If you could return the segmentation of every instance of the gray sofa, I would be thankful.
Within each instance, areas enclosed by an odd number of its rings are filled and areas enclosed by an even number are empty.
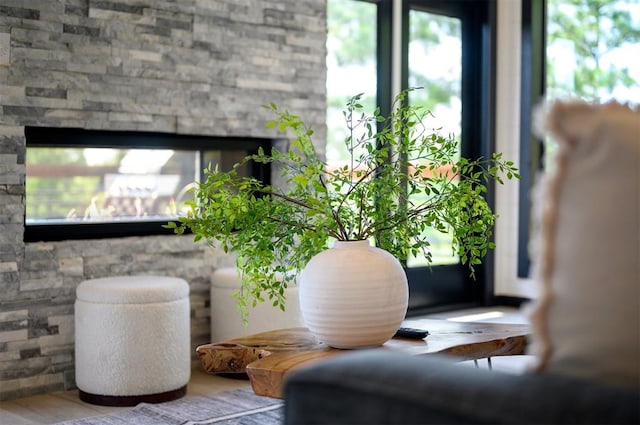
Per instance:
[[[292,425],[316,424],[640,424],[640,394],[634,390],[604,386],[593,382],[546,374],[529,374],[519,375],[461,366],[454,359],[438,356],[412,357],[402,353],[377,350],[363,350],[335,357],[291,373],[287,378],[285,389],[285,423]]]

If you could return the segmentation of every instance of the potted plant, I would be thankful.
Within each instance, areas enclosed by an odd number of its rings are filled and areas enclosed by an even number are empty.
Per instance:
[[[314,311],[305,315],[303,297],[305,278],[319,284],[341,278],[346,273],[344,268],[333,269],[340,260],[323,260],[318,279],[309,278],[305,269],[312,259],[325,253],[334,243],[342,247],[363,247],[371,251],[381,251],[388,256],[386,260],[373,260],[377,266],[395,262],[396,271],[382,280],[399,280],[405,291],[395,297],[402,313],[389,313],[391,325],[374,327],[385,328],[382,342],[392,336],[406,314],[406,278],[398,260],[413,255],[422,255],[431,262],[430,241],[424,232],[428,229],[451,233],[452,249],[469,268],[471,274],[493,244],[491,237],[495,216],[483,196],[489,181],[503,182],[501,176],[518,177],[515,165],[496,152],[491,158],[471,160],[459,156],[457,139],[426,129],[425,118],[429,112],[420,107],[407,105],[408,88],[395,98],[393,112],[387,117],[381,115],[378,108],[371,114],[363,113],[359,94],[348,100],[344,114],[348,135],[344,142],[350,158],[348,165],[332,168],[318,156],[312,142],[313,130],[299,117],[272,104],[267,106],[276,116],[266,126],[293,135],[288,150],[275,149],[247,156],[230,171],[221,173],[217,168],[206,168],[206,181],[197,183],[188,213],[178,221],[166,224],[179,235],[189,228],[197,240],[205,240],[235,254],[242,284],[237,294],[239,308],[246,313],[247,306],[268,299],[273,305],[283,308],[285,287],[296,282],[302,271],[300,293],[302,314],[308,327],[311,315],[322,321],[333,313]],[[270,164],[281,174],[281,185],[266,185],[256,179],[240,176],[237,169],[251,161]],[[327,302],[334,309],[350,310],[341,304],[350,291],[333,288],[324,290],[336,296]],[[348,264],[361,257],[352,250],[339,250]],[[370,272],[367,281],[382,273],[374,267],[367,266]],[[366,295],[357,295],[360,299],[372,297],[373,290],[364,288]],[[378,304],[375,309],[382,312],[387,306]],[[318,307],[318,302],[311,300],[311,309]],[[354,346],[379,344],[365,342]],[[346,321],[340,316],[333,323]]]

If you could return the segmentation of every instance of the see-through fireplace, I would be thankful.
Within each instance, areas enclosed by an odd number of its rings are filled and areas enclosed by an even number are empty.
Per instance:
[[[163,225],[181,215],[186,207],[185,202],[192,197],[190,190],[202,177],[203,169],[208,165],[226,171],[248,154],[256,153],[259,148],[269,149],[272,140],[260,138],[222,137],[127,131],[110,131],[63,128],[27,127],[25,131],[27,145],[25,190],[26,194],[25,223],[25,241],[105,238],[170,233]],[[240,170],[242,175],[254,177],[268,183],[270,174],[268,165],[249,163]]]

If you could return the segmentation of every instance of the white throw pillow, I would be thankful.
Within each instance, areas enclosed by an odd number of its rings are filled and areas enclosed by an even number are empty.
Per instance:
[[[534,201],[539,230],[537,246],[533,249],[534,277],[540,284],[540,296],[531,308],[532,338],[531,352],[537,357],[537,370],[587,378],[610,384],[640,388],[640,111],[615,103],[592,105],[582,102],[554,102],[543,113],[543,131],[559,144],[552,169],[540,184],[539,193]]]

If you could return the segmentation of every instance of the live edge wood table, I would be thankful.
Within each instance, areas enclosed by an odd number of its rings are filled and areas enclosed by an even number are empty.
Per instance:
[[[294,369],[333,356],[352,351],[331,348],[320,342],[305,328],[292,328],[261,333],[226,341],[199,346],[196,351],[205,371],[215,374],[244,374],[248,375],[254,392],[259,395],[281,398],[285,374]],[[521,324],[475,323],[461,323],[442,320],[421,319],[418,327],[428,330],[430,334],[425,340],[416,340],[401,338],[393,338],[381,346],[372,349],[400,350],[412,355],[422,355],[438,353],[456,356],[463,360],[478,359],[496,356],[524,354],[530,326]],[[416,327],[414,320],[411,327]]]

